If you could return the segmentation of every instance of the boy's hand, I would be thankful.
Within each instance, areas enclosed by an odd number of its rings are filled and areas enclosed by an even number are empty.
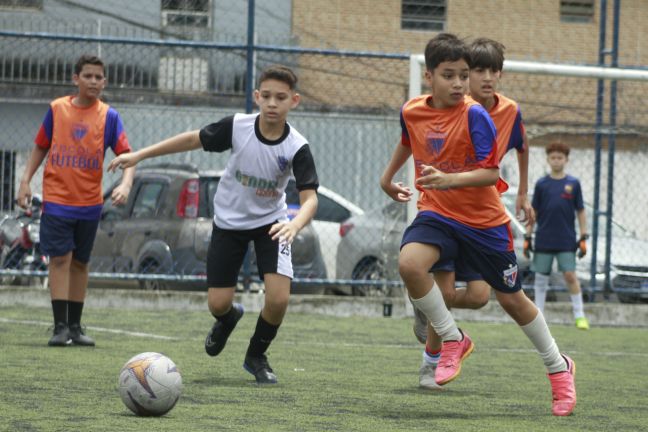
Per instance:
[[[586,242],[590,235],[586,234],[582,234],[577,244],[577,255],[579,259],[584,257],[586,255],[587,251],[587,244]]]
[[[299,231],[296,226],[290,222],[279,222],[271,226],[269,233],[272,237],[272,240],[277,240],[281,243],[291,244]]]
[[[116,187],[112,190],[111,196],[112,204],[118,206],[123,205],[127,202],[131,187],[127,185],[121,184]]]
[[[451,186],[451,176],[429,165],[422,164],[421,167],[422,167],[421,172],[422,176],[417,179],[416,183],[425,189],[448,190]]]
[[[535,213],[533,208],[531,204],[528,199],[527,194],[523,195],[518,195],[516,199],[516,203],[515,207],[516,211],[516,216],[519,221],[527,226],[533,226],[535,223]]]
[[[410,201],[412,194],[413,194],[409,187],[404,186],[402,182],[395,183],[391,182],[384,186],[381,182],[381,186],[386,194],[390,196],[394,201],[401,202],[406,202]]]
[[[139,161],[139,159],[136,152],[127,152],[129,153],[124,153],[114,158],[109,164],[107,170],[109,172],[115,172],[118,168],[123,169],[135,166]]]
[[[31,189],[28,183],[21,182],[19,187],[18,194],[16,199],[16,203],[20,208],[26,209],[31,204],[32,194]]]

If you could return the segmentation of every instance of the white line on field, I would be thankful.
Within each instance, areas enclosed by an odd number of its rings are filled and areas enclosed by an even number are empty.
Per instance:
[[[111,333],[116,334],[121,334],[138,337],[144,337],[153,339],[170,340],[181,340],[181,338],[172,337],[152,334],[140,332],[134,332],[122,330],[105,328],[100,327],[88,326],[87,329],[95,331]],[[51,326],[52,324],[47,322],[27,320],[17,320],[2,318],[0,318],[0,322],[15,324],[22,324],[44,326]]]
[[[303,345],[321,347],[373,348],[378,347],[384,348],[405,349],[420,349],[421,345],[413,344],[379,344],[357,343],[337,343],[294,341],[283,341],[279,343],[286,345]],[[187,338],[181,338],[147,333],[105,328],[101,327],[88,326],[87,329],[95,331],[117,334],[122,334],[131,336],[164,340],[188,340]],[[608,357],[631,356],[644,357],[648,358],[648,353],[644,352],[609,352],[601,351],[589,352],[584,352],[568,350],[567,353],[576,355],[580,354],[604,356]],[[497,348],[483,348],[479,347],[479,351],[490,352],[531,353],[535,353],[535,349]],[[51,326],[52,324],[47,322],[28,320],[18,320],[3,318],[0,317],[0,322],[12,324],[20,324],[44,326]],[[203,338],[191,338],[190,340],[199,341],[203,341]]]

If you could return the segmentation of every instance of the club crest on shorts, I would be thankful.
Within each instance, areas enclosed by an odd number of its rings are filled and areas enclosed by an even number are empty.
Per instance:
[[[518,267],[516,264],[515,266],[511,266],[507,269],[503,271],[503,281],[508,287],[512,288],[515,286],[517,278],[518,271]]]

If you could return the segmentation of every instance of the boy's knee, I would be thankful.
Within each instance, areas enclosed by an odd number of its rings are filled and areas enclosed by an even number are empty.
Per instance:
[[[400,275],[404,281],[411,279],[420,279],[418,278],[428,277],[428,270],[421,269],[414,261],[406,259],[400,259],[399,262],[399,271]]]
[[[489,301],[489,293],[486,289],[474,294],[470,298],[470,307],[473,309],[479,309],[487,305]]]
[[[89,267],[89,263],[85,263],[77,260],[76,259],[72,259],[70,265],[70,266],[72,270],[81,272],[88,271]]]
[[[573,284],[577,282],[578,282],[575,272],[571,271],[567,272],[565,272],[564,275],[565,281],[569,284]]]
[[[274,315],[277,314],[283,314],[286,310],[288,306],[289,300],[289,295],[283,296],[274,296],[271,298],[266,297],[265,302],[265,307],[268,311]]]

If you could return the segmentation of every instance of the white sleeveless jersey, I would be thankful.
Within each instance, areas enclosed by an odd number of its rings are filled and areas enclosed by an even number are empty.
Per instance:
[[[270,143],[259,136],[255,124],[258,114],[236,114],[233,119],[231,138],[231,155],[214,197],[214,222],[220,229],[247,230],[287,219],[287,210],[285,190],[292,173],[292,164],[294,156],[308,141],[291,126],[287,135],[283,140]]]

